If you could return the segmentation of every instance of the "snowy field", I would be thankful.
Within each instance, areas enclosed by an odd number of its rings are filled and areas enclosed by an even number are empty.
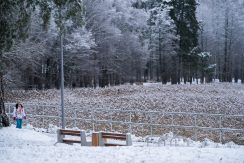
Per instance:
[[[0,157],[1,163],[28,163],[57,162],[70,163],[68,162],[97,163],[150,163],[161,163],[159,162],[179,163],[244,163],[244,146],[239,146],[232,143],[223,145],[210,142],[211,141],[201,142],[192,142],[186,146],[183,142],[176,146],[171,146],[166,143],[166,146],[159,146],[151,144],[147,145],[147,143],[141,142],[136,142],[137,140],[134,136],[133,141],[133,146],[129,147],[82,147],[78,144],[73,145],[59,144],[55,144],[56,140],[56,134],[37,132],[30,127],[23,129],[17,129],[13,126],[6,128],[2,128],[0,131]]]
[[[210,113],[217,114],[244,115],[244,85],[239,83],[238,84],[230,83],[222,83],[183,85],[163,85],[159,83],[145,83],[142,85],[126,85],[104,88],[87,88],[65,89],[65,117],[73,116],[74,109],[68,109],[74,106],[78,111],[77,118],[87,118],[91,113],[83,111],[86,109],[107,109],[130,110],[137,111],[139,112],[132,115],[132,121],[136,123],[144,122],[148,124],[148,116],[138,113],[141,111],[179,112]],[[36,111],[34,106],[31,110],[26,110],[28,114],[44,114],[47,116],[57,116],[60,112],[58,105],[60,104],[60,91],[55,89],[42,91],[34,90],[28,91],[16,90],[11,92],[7,92],[7,101],[15,103],[17,100],[25,104],[29,103],[46,104],[52,104],[58,106],[54,109],[49,107],[45,110]],[[243,129],[244,127],[243,118],[222,118],[223,123],[221,127]],[[219,117],[204,117],[198,116],[197,125],[207,127],[219,127]],[[43,119],[28,117],[29,122],[36,127],[41,127],[46,128],[50,124],[58,125],[58,120],[50,119],[45,119],[45,125],[42,125]],[[244,144],[244,135],[236,133],[227,133],[224,138],[224,142],[234,141],[235,143]],[[219,132],[198,132],[198,139],[202,140],[206,137],[217,142],[219,139]],[[180,125],[192,125],[192,118],[184,116],[175,116],[174,123]],[[135,126],[132,132],[138,135],[143,136],[150,134],[150,128],[142,128],[142,126]],[[154,118],[157,123],[166,124],[170,124],[171,116],[164,116],[163,118],[159,117]],[[114,130],[120,132],[128,132],[128,126],[120,125],[113,125]],[[188,137],[193,137],[193,131],[189,130],[177,130],[178,134]],[[77,122],[77,126],[78,128],[87,130],[92,129],[91,125],[83,122]],[[113,120],[128,121],[128,115],[114,114]],[[160,134],[170,132],[164,128],[157,128],[153,130],[153,134]],[[105,130],[110,130],[110,126],[98,125],[94,127],[96,131]],[[107,119],[110,115],[106,113],[102,114],[98,112],[95,118],[102,119]],[[74,122],[66,120],[68,127],[74,127]]]
[[[56,129],[53,125],[49,129],[34,128],[30,125],[21,130],[17,129],[13,126],[6,128],[0,129],[0,162],[6,163],[11,162],[17,163],[28,162],[75,162],[114,162],[137,163],[165,162],[182,163],[186,162],[223,163],[244,163],[244,146],[237,145],[232,142],[224,144],[215,143],[207,139],[201,142],[183,138],[183,137],[172,143],[169,135],[165,146],[157,143],[157,138],[153,138],[148,144],[145,137],[132,137],[133,143],[133,147],[82,147],[78,144],[71,145],[61,144],[56,144]],[[230,114],[244,114],[244,84],[238,84],[219,83],[202,85],[165,85],[148,83],[143,85],[125,85],[107,88],[103,89],[99,88],[95,89],[90,88],[70,89],[65,89],[65,106],[79,106],[80,109],[85,108],[118,109],[126,110],[161,111],[175,111]],[[59,104],[60,90],[30,91],[17,91],[7,92],[7,96],[8,102],[14,102],[19,101],[23,103],[55,104]],[[236,123],[224,124],[240,128],[244,128],[242,119]],[[88,132],[88,140],[90,134]],[[236,124],[236,126],[231,125]]]
[[[65,105],[68,107],[74,106],[78,106],[81,108],[93,108],[116,109],[128,110],[132,109],[136,110],[165,111],[175,111],[198,112],[230,114],[244,114],[244,84],[224,83],[203,84],[195,85],[163,85],[159,83],[144,83],[144,85],[124,85],[105,88],[95,88],[97,89],[89,88],[65,89],[64,94]],[[15,102],[19,101],[23,103],[56,104],[60,104],[60,90],[53,89],[41,91],[35,90],[26,91],[18,90],[6,92],[7,102]]]

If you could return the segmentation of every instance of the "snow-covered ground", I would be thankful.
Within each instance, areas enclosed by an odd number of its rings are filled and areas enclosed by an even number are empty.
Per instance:
[[[243,101],[244,97],[244,84],[224,83],[219,83],[191,85],[188,84],[184,85],[163,85],[159,83],[144,83],[144,85],[124,85],[105,88],[87,88],[65,89],[64,94],[64,99],[65,105],[69,107],[74,106],[81,108],[91,108],[116,109],[129,110],[160,111],[192,112],[200,112],[222,114],[244,114],[244,105]],[[34,90],[26,91],[19,90],[11,91],[6,91],[6,101],[14,103],[18,101],[25,104],[27,103],[52,104],[60,105],[60,90],[53,89],[41,91]]]
[[[43,129],[29,127],[19,130],[13,126],[6,128],[0,129],[0,163],[5,163],[12,162],[16,163],[27,162],[75,162],[125,162],[141,162],[173,162],[177,163],[188,162],[200,162],[209,163],[213,162],[230,163],[228,162],[244,163],[244,146],[239,146],[230,142],[224,145],[212,142],[206,139],[202,142],[195,142],[191,140],[186,140],[180,139],[170,145],[170,141],[166,141],[166,146],[162,144],[158,145],[156,139],[152,140],[152,143],[146,144],[145,139],[133,136],[133,147],[82,147],[78,144],[73,145],[59,144],[55,144],[56,140],[55,127],[49,129],[47,134],[47,128]],[[66,106],[79,106],[78,109],[87,108],[94,109],[98,108],[107,109],[135,110],[152,111],[201,112],[208,113],[234,114],[244,114],[244,84],[219,83],[199,85],[163,85],[156,83],[148,83],[143,85],[125,85],[106,88],[99,88],[95,89],[89,88],[69,89],[65,89],[65,102]],[[15,91],[7,92],[7,101],[12,102],[33,103],[60,104],[60,90],[54,90],[36,91]],[[223,123],[228,127],[243,128],[242,118],[232,123],[233,120]],[[238,137],[238,143],[244,139],[239,139],[241,135]],[[50,115],[50,107],[46,114]],[[207,134],[203,137],[211,138]],[[209,124],[214,127],[214,122]],[[141,130],[139,134],[143,135]],[[204,123],[207,123],[204,118]],[[34,114],[34,112],[29,113]],[[31,117],[26,118],[31,119]]]
[[[55,144],[56,140],[56,134],[38,132],[34,131],[32,127],[28,127],[23,129],[17,129],[13,126],[0,129],[0,162],[3,163],[25,163],[32,162],[30,163],[55,162],[62,162],[67,163],[71,162],[94,163],[100,162],[101,163],[111,162],[122,163],[146,163],[159,162],[182,163],[186,162],[207,163],[244,163],[244,146],[239,146],[232,143],[229,143],[225,145],[218,144],[207,141],[203,142],[196,142],[190,141],[186,147],[183,142],[176,146],[171,146],[166,143],[166,146],[160,145],[148,144],[144,142],[135,142],[139,139],[133,137],[133,146],[127,147],[82,147],[78,144],[73,145],[59,144],[61,143]]]
[[[65,117],[74,117],[74,107],[76,110],[77,118],[90,118],[90,112],[85,109],[93,110],[98,109],[107,109],[128,110],[139,111],[132,114],[132,122],[137,123],[149,123],[149,118],[145,115],[140,113],[140,111],[176,112],[188,112],[239,115],[244,115],[244,84],[222,83],[218,83],[207,84],[163,85],[160,83],[143,83],[143,85],[132,85],[128,84],[105,88],[82,88],[70,89],[66,88],[64,92],[65,104]],[[6,91],[6,101],[14,103],[18,101],[27,106],[28,103],[34,103],[34,105],[26,109],[27,114],[51,116],[58,116],[60,112],[60,90],[53,89],[41,91],[35,90],[26,91],[22,90]],[[125,113],[115,114],[111,114],[104,112],[95,112],[93,116],[99,120],[107,120],[111,118],[117,121],[129,121],[129,115]],[[209,116],[197,116],[197,126],[208,127],[219,127],[219,117]],[[50,124],[59,125],[59,120],[47,118],[43,120],[39,118],[28,116],[27,121],[36,127],[41,127],[46,128]],[[234,118],[222,117],[222,127],[228,128],[244,129],[243,118]],[[112,126],[96,124],[94,130],[113,130],[121,132],[127,132],[129,126],[113,124]],[[224,142],[234,141],[235,143],[244,144],[243,140],[244,135],[239,133],[226,133],[223,137]],[[208,138],[215,141],[219,141],[219,132],[198,131],[198,139],[201,140]],[[186,116],[174,116],[174,125],[193,125],[193,120]],[[135,126],[131,132],[136,135],[145,136],[150,134],[150,128],[143,126]],[[67,127],[78,127],[81,129],[93,129],[91,124],[77,121],[77,125],[71,120],[67,120]],[[171,124],[171,117],[159,115],[152,118],[159,124]],[[193,130],[177,130],[179,135],[193,138]],[[160,134],[170,132],[164,128],[155,128],[153,130],[153,134]],[[42,110],[35,107],[38,104],[51,104],[58,107],[48,107]]]

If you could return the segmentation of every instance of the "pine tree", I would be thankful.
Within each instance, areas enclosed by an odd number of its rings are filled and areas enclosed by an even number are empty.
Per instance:
[[[173,19],[176,25],[177,34],[179,35],[179,50],[178,54],[180,59],[179,61],[182,66],[182,68],[178,70],[182,70],[179,74],[183,75],[184,79],[185,82],[188,81],[192,82],[191,81],[193,76],[193,70],[196,69],[194,61],[195,61],[194,56],[191,56],[190,53],[192,49],[198,46],[198,33],[199,25],[196,16],[196,12],[197,4],[195,0],[170,0],[172,1],[168,2],[170,6],[172,6],[170,13],[171,18]]]

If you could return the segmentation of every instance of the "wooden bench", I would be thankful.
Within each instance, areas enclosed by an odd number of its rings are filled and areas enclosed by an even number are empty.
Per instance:
[[[57,142],[60,143],[68,143],[66,144],[80,143],[82,147],[83,146],[119,146],[130,146],[132,145],[131,134],[110,133],[104,132],[93,132],[92,135],[92,142],[87,142],[86,137],[85,131],[83,130],[79,131],[75,130],[71,130],[59,129],[57,131]],[[65,138],[66,135],[73,136],[79,136],[80,138],[80,140],[76,140],[68,139],[67,137]],[[113,140],[118,141],[120,142],[115,142],[109,143],[108,140]],[[122,145],[122,142],[126,142],[124,143]]]
[[[127,133],[129,134],[112,133],[103,132],[99,132],[98,137],[97,135],[98,140],[95,140],[95,136],[93,136],[93,139],[91,140],[94,140],[99,143],[97,144],[100,146],[131,146],[132,144],[131,134]],[[120,141],[118,142],[114,142],[110,143],[109,140],[112,141],[110,140]],[[92,143],[95,147],[97,145],[93,143]],[[124,144],[120,143],[122,142],[126,142]],[[96,134],[92,134],[94,135],[95,135]]]
[[[58,129],[57,132],[57,142],[60,143],[68,143],[66,144],[80,143],[82,147],[83,146],[90,146],[91,144],[91,142],[87,142],[86,139],[86,135],[84,130],[79,131],[75,130],[68,130],[62,129]],[[80,140],[74,140],[65,138],[65,135],[74,136],[79,136],[80,138]]]

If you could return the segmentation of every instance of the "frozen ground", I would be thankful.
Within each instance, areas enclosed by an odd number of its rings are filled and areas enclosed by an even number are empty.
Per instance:
[[[132,115],[132,122],[138,123],[143,122],[148,123],[148,118],[146,115],[138,113],[141,111],[180,112],[190,112],[224,114],[244,115],[244,84],[224,83],[201,84],[171,85],[163,85],[159,83],[145,83],[142,85],[126,85],[104,88],[87,88],[65,89],[65,115],[68,117],[74,117],[73,108],[77,109],[77,118],[89,118],[90,113],[83,110],[88,109],[109,109],[128,110],[139,111]],[[49,108],[42,110],[35,110],[35,107],[25,111],[29,114],[38,115],[55,116],[59,115],[60,94],[60,90],[53,89],[40,91],[36,90],[28,91],[17,90],[9,92],[7,90],[7,101],[14,103],[18,101],[24,103],[24,105],[28,103],[50,104],[54,104],[57,108]],[[198,116],[196,125],[206,127],[219,127],[219,117],[205,117]],[[222,118],[222,127],[242,129],[244,128],[243,118],[227,118]],[[39,124],[40,119],[36,118],[28,117],[29,122],[37,127],[48,127],[48,124],[58,125],[58,121],[54,119],[45,119],[45,125]],[[243,144],[243,134],[233,133],[227,133],[224,138],[224,142],[234,141],[236,143]],[[219,132],[201,132],[197,132],[201,141],[206,137],[217,142],[219,139]],[[186,116],[174,116],[174,123],[180,125],[192,125],[192,119]],[[150,130],[141,126],[137,127],[134,127],[132,132],[138,135],[144,136],[149,134]],[[172,117],[159,115],[158,117],[154,117],[154,120],[161,124],[169,124]],[[113,114],[113,120],[124,121],[128,121],[128,114]],[[188,137],[193,137],[193,131],[177,130],[178,134]],[[128,129],[128,126],[117,125],[113,124],[113,129],[122,132],[128,132],[123,129]],[[98,119],[107,119],[111,115],[106,113],[102,114],[98,112],[94,116]],[[77,127],[84,129],[91,129],[91,124],[85,124],[77,121]],[[158,128],[153,131],[154,134],[160,134],[170,132],[164,128]],[[110,130],[110,126],[98,125],[95,128],[95,130]],[[73,121],[67,121],[67,125],[71,127],[75,126]]]
[[[104,88],[95,88],[97,89],[89,88],[65,89],[64,94],[65,103],[67,107],[74,106],[78,106],[81,108],[96,108],[113,109],[146,110],[161,111],[200,112],[230,114],[244,114],[244,84],[224,83],[203,84],[195,85],[163,85],[159,83],[146,83],[143,85],[126,85]],[[16,91],[6,92],[6,97],[8,102],[15,102],[19,101],[23,103],[60,104],[60,90],[52,89],[53,90],[38,91],[34,90],[30,91]]]
[[[94,163],[100,162],[101,163],[150,163],[154,162],[185,163],[185,162],[190,163],[244,163],[244,147],[230,143],[225,145],[216,144],[211,142],[195,142],[191,141],[186,147],[183,142],[176,146],[171,146],[166,143],[166,146],[159,146],[151,144],[147,147],[147,143],[141,142],[135,142],[139,139],[133,137],[133,146],[129,147],[82,147],[78,144],[73,145],[59,144],[54,145],[56,141],[56,134],[37,132],[30,127],[23,129],[17,129],[13,126],[6,128],[2,128],[0,131],[0,163],[25,163],[32,162],[30,163],[53,162],[60,162],[67,163],[71,162]]]

